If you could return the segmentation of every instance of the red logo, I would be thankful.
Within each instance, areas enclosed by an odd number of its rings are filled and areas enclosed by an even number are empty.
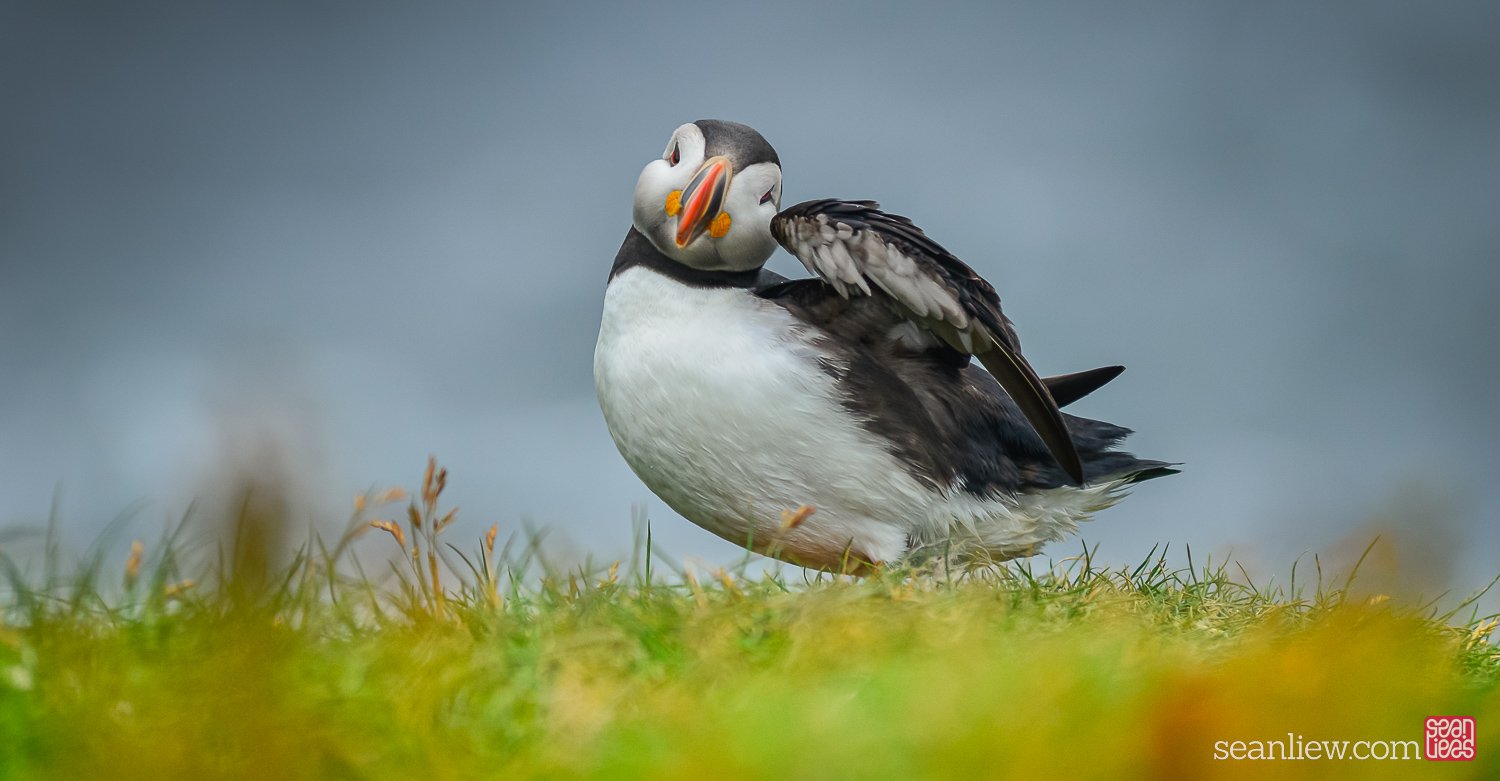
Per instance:
[[[1470,761],[1475,758],[1476,744],[1475,739],[1476,731],[1475,718],[1468,716],[1428,716],[1425,722],[1425,738],[1424,755],[1427,760],[1440,761]]]

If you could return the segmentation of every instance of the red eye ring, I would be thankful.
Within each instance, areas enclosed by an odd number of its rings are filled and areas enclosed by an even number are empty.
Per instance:
[[[680,145],[675,143],[674,143],[669,159],[670,165],[675,166],[679,164],[681,159],[680,150]]]
[[[760,204],[765,204],[771,201],[773,197],[774,192],[774,188],[772,188],[763,195],[760,200]]]

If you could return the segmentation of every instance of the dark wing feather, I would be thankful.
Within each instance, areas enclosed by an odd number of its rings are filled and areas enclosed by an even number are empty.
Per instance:
[[[1059,407],[1065,407],[1090,394],[1115,378],[1124,371],[1125,367],[1115,365],[1063,375],[1044,377],[1043,381]]]
[[[875,202],[825,199],[801,203],[784,210],[772,220],[771,230],[778,242],[843,296],[883,295],[898,306],[909,320],[926,329],[954,349],[979,358],[1009,394],[1059,464],[1075,482],[1083,483],[1084,469],[1055,399],[1021,353],[1019,341],[992,286],[973,270],[927,236],[907,218],[881,211]]]

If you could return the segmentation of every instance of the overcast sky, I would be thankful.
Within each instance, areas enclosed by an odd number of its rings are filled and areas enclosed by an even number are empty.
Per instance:
[[[493,4],[259,3],[218,11],[199,4],[46,2],[0,3],[0,528],[42,521],[59,485],[64,525],[81,541],[138,501],[140,527],[153,530],[231,465],[271,453],[305,481],[310,516],[335,521],[364,487],[414,483],[431,452],[449,466],[466,533],[531,520],[606,560],[628,549],[632,504],[648,506],[659,544],[680,556],[728,562],[736,551],[673,515],[637,481],[614,450],[595,403],[590,363],[607,269],[628,226],[634,179],[679,123],[708,116],[743,121],[761,130],[783,159],[786,204],[817,197],[873,198],[909,217],[993,282],[1043,374],[1122,362],[1131,370],[1072,411],[1134,427],[1137,454],[1187,462],[1183,475],[1149,484],[1085,529],[1108,562],[1136,561],[1156,542],[1243,558],[1256,573],[1284,573],[1300,552],[1337,555],[1383,528],[1404,539],[1403,562],[1463,590],[1500,571],[1500,499],[1494,490],[1500,321],[1500,6],[1490,3],[876,4]],[[801,273],[785,254],[772,268]]]

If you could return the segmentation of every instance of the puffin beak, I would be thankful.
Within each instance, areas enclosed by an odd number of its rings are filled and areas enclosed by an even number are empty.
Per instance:
[[[681,209],[675,241],[679,248],[684,247],[705,230],[719,213],[724,203],[732,176],[732,164],[725,156],[715,156],[705,161],[681,193]]]

